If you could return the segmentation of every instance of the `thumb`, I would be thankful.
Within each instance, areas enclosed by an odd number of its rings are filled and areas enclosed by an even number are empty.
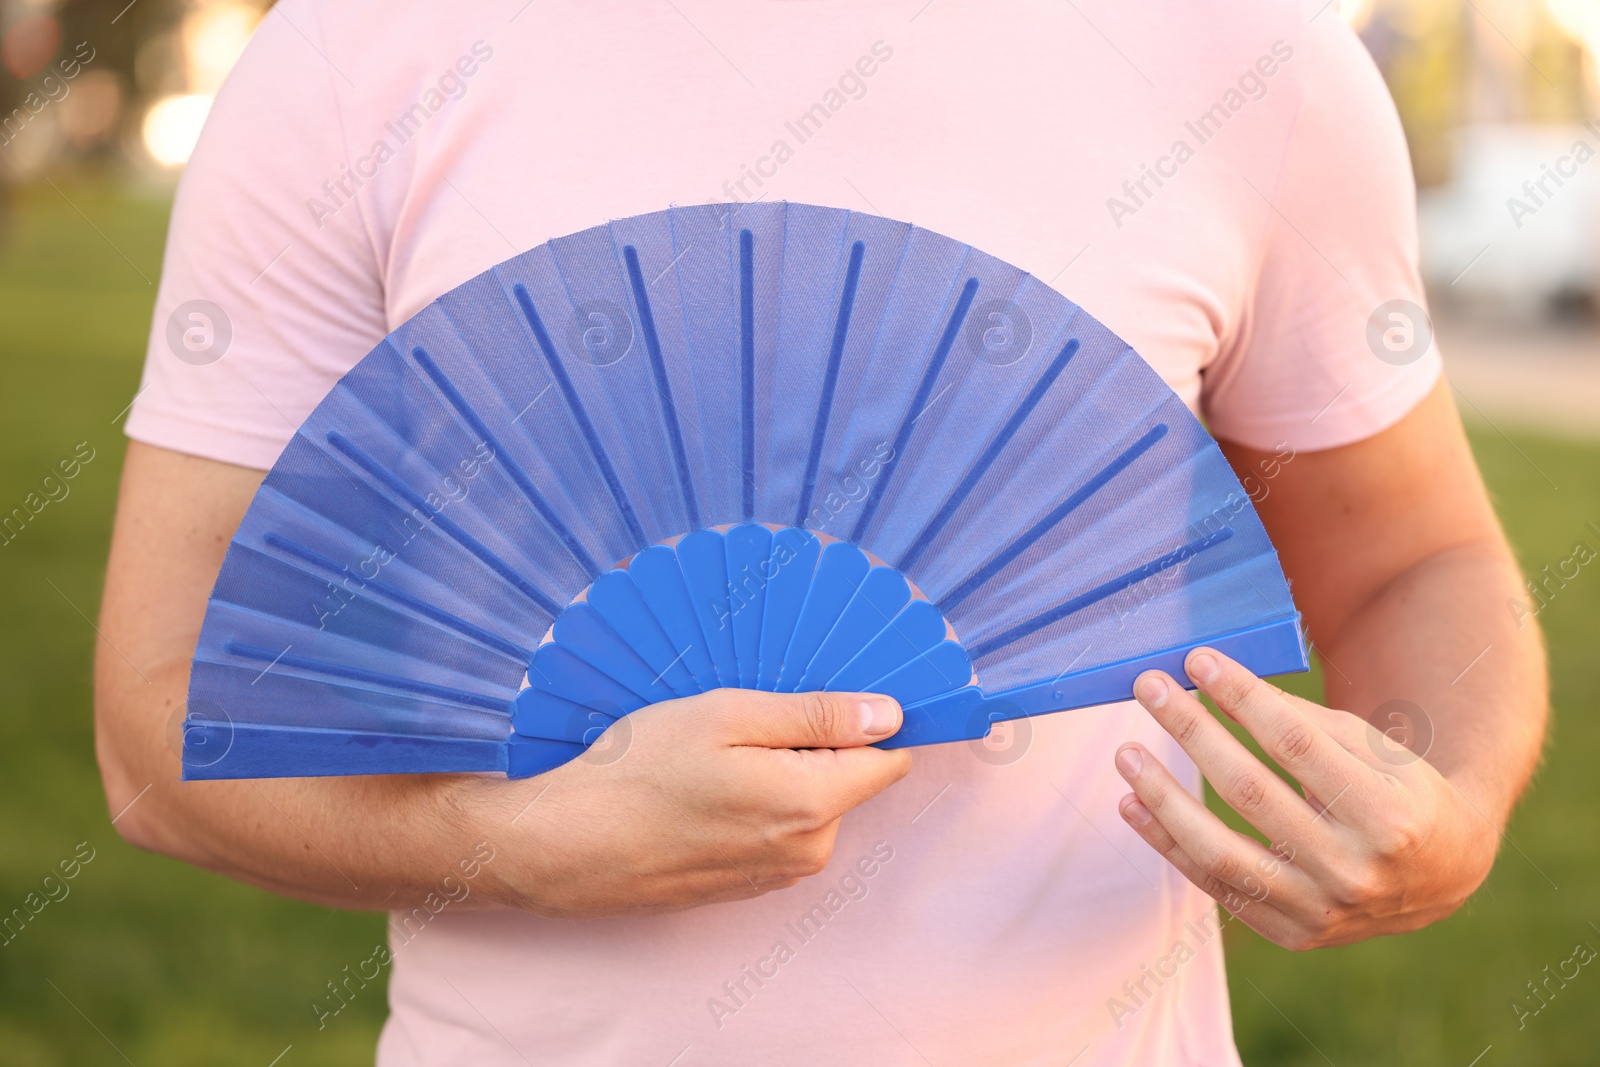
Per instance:
[[[728,689],[717,691],[724,740],[730,744],[780,748],[849,748],[873,744],[888,737],[899,729],[903,720],[900,705],[893,698],[876,694],[820,692],[788,693]]]

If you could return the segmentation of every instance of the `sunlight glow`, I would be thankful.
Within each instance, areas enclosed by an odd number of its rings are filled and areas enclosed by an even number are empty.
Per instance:
[[[178,166],[187,162],[196,144],[213,99],[210,94],[183,94],[164,97],[151,106],[145,117],[142,130],[144,145],[153,159],[164,166]]]

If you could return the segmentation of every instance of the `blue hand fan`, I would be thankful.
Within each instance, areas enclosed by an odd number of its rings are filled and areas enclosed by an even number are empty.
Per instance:
[[[942,235],[878,217],[796,203],[674,209],[613,222],[533,248],[445,294],[389,336],[340,381],[295,435],[259,490],[221,566],[195,654],[184,735],[187,779],[447,771],[543,772],[579,755],[613,722],[644,705],[719,688],[885,692],[905,706],[905,724],[885,747],[983,737],[996,721],[1126,699],[1141,670],[1179,671],[1189,649],[1210,644],[1262,675],[1307,669],[1297,614],[1273,549],[1243,489],[1205,429],[1139,356],[1080,308],[1025,272]]]

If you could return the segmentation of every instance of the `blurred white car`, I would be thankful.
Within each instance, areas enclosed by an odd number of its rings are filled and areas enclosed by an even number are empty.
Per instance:
[[[1600,292],[1600,121],[1584,126],[1489,125],[1466,127],[1460,131],[1453,183],[1418,195],[1422,272],[1431,288],[1452,298],[1532,311],[1580,299],[1592,302]]]

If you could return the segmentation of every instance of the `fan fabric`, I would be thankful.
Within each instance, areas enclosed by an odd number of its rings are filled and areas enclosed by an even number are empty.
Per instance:
[[[1129,698],[1133,677],[1151,666],[1177,672],[1188,649],[1208,643],[1264,675],[1307,666],[1288,585],[1247,495],[1206,430],[1133,349],[1040,280],[955,240],[904,223],[837,209],[788,203],[680,208],[616,221],[538,246],[450,291],[396,330],[353,368],[304,423],[264,481],[224,559],[195,654],[185,732],[184,776],[198,778],[479,770],[534,774],[579,755],[611,721],[651,702],[717,687],[865,690],[905,668],[938,685],[906,688],[906,724],[890,746],[982,737],[994,721]]]

